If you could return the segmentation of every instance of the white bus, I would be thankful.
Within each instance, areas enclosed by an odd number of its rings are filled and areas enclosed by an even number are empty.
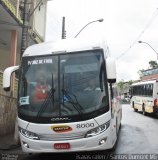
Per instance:
[[[146,115],[146,113],[152,113],[157,114],[158,112],[158,80],[150,80],[148,81],[144,81],[132,84],[130,90],[131,88],[131,97],[132,95],[131,101],[131,105],[135,111],[140,111],[144,114],[142,115]]]
[[[78,39],[74,39],[70,40],[63,40],[53,43],[47,42],[31,46],[27,48],[22,57],[21,65],[7,68],[4,72],[3,79],[3,88],[8,91],[10,87],[10,81],[11,75],[15,70],[19,69],[19,77],[18,100],[17,108],[18,110],[18,120],[19,132],[22,149],[25,152],[31,153],[36,152],[70,152],[81,151],[104,150],[113,148],[117,139],[119,128],[121,123],[122,111],[120,103],[117,95],[113,95],[112,89],[113,91],[112,83],[116,83],[116,69],[115,62],[112,58],[108,57],[108,48],[105,43],[95,42],[89,42]],[[95,89],[90,89],[90,82],[92,79],[95,84]],[[41,86],[37,83],[41,82]]]

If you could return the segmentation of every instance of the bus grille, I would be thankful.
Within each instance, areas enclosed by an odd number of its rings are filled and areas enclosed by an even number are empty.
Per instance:
[[[75,134],[76,133],[72,134],[54,134],[50,135],[52,134],[47,134],[39,135],[40,140],[56,141],[67,140],[80,139],[85,137],[85,133],[81,133]]]

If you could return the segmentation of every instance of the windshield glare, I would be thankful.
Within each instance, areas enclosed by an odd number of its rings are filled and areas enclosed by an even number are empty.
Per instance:
[[[90,51],[82,52],[59,55],[48,56],[42,57],[27,57],[23,58],[21,72],[19,87],[19,115],[22,115],[24,120],[24,117],[31,117],[37,120],[43,118],[64,117],[78,116],[91,113],[96,112],[100,109],[105,108],[108,112],[108,98],[106,74],[105,69],[105,65],[103,59],[103,52],[99,50],[94,51]]]

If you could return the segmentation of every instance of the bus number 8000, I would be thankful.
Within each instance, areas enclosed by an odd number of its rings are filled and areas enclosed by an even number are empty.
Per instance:
[[[85,124],[78,124],[77,123],[76,128],[85,128],[94,127],[94,123],[87,123]]]

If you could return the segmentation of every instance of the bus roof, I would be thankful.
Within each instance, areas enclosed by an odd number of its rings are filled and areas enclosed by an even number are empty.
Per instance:
[[[131,86],[141,85],[145,84],[149,84],[158,82],[156,79],[155,80],[143,81],[135,83],[134,82]]]
[[[71,39],[65,39],[59,40],[56,42],[45,42],[38,44],[33,45],[27,48],[24,53],[23,56],[23,57],[30,56],[44,55],[53,54],[57,54],[69,52],[73,52],[86,50],[99,49],[99,48],[103,49],[108,50],[108,48],[105,41],[97,40],[87,40],[89,41],[82,39],[75,38]]]

